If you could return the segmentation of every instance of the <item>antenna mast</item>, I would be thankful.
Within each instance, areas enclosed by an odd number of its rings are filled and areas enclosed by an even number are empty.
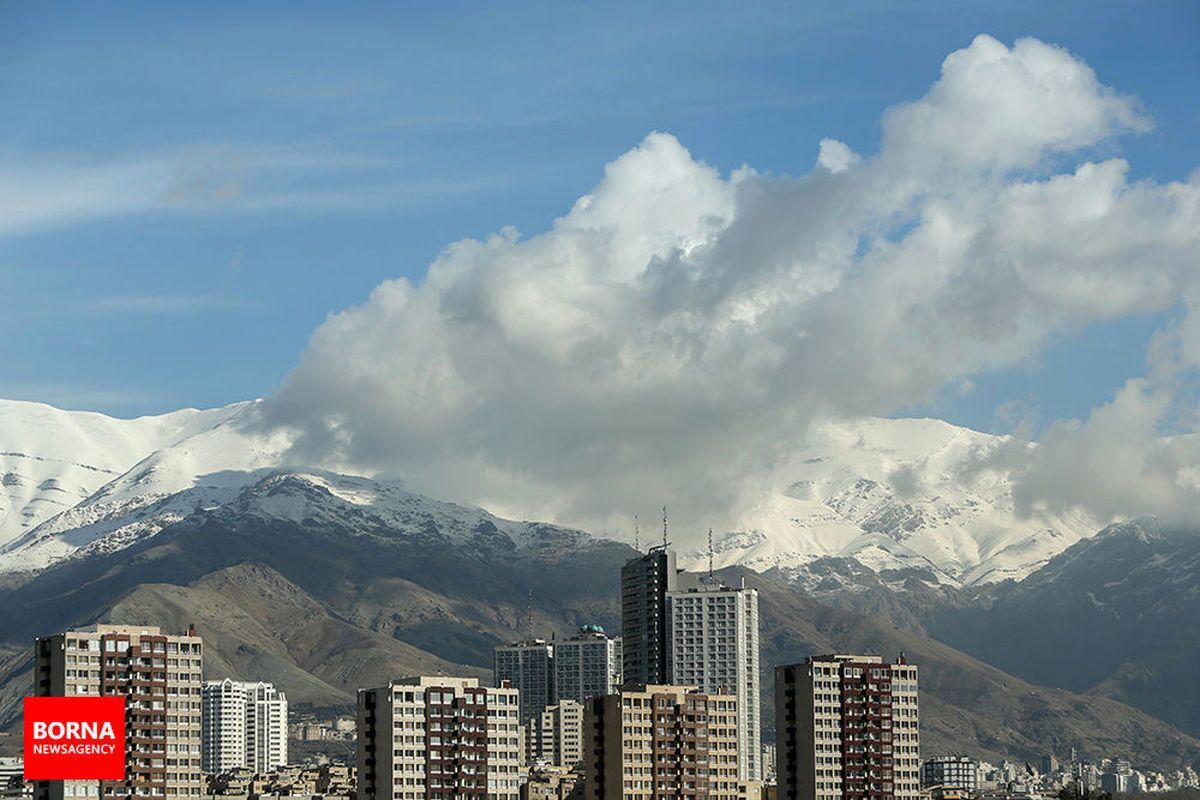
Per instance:
[[[714,574],[714,559],[713,536],[714,535],[711,526],[708,530],[708,570],[710,582],[712,581]]]
[[[635,550],[640,551],[640,527],[638,515],[635,514],[634,521],[635,519],[635,537],[634,546]]]
[[[533,589],[531,585],[528,591],[527,610],[527,624],[528,628],[527,632],[530,639],[534,638],[533,605]]]
[[[664,550],[668,545],[667,513],[667,506],[663,505],[663,544]]]

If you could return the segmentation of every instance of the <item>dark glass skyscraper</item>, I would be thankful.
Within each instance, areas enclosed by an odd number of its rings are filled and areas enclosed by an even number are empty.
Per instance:
[[[666,593],[677,589],[676,554],[664,545],[653,548],[646,554],[628,561],[621,570],[623,671],[625,685],[668,684]]]

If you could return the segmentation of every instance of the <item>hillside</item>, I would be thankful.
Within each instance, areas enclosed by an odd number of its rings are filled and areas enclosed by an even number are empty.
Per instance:
[[[1200,617],[1200,532],[1166,527],[1149,518],[1115,525],[1065,551],[1024,581],[995,587],[979,603],[940,608],[927,616],[927,629],[937,637],[1031,681],[1118,699],[1170,722],[1195,735],[1200,735],[1200,691],[1195,680],[1200,634],[1194,621]]]
[[[479,674],[489,667],[491,646],[533,632],[567,634],[585,622],[616,628],[619,568],[632,550],[570,529],[499,519],[483,511],[434,501],[386,484],[325,474],[281,473],[264,477],[218,508],[198,512],[123,551],[65,561],[6,594],[0,612],[0,639],[13,655],[3,679],[8,723],[27,662],[19,654],[33,636],[94,619],[144,622],[159,621],[177,628],[194,621],[209,641],[207,670],[211,675],[272,673],[297,699],[318,704],[345,702],[357,686],[407,671],[442,668]],[[1123,754],[1136,763],[1163,765],[1200,761],[1200,743],[1145,715],[1112,700],[1038,688],[916,633],[816,602],[779,579],[734,569],[729,578],[745,576],[762,590],[763,664],[772,665],[822,651],[854,649],[893,655],[902,650],[922,667],[925,752],[970,750],[984,756],[1032,758],[1040,752],[1075,746],[1085,755]]]

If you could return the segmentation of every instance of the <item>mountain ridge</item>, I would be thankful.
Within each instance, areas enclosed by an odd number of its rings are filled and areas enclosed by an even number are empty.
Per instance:
[[[534,633],[567,635],[583,624],[619,625],[619,566],[636,552],[626,545],[544,523],[506,521],[477,509],[437,501],[360,478],[342,478],[297,472],[279,472],[263,477],[220,508],[199,511],[124,550],[56,564],[6,594],[0,608],[0,650],[13,654],[9,673],[0,675],[0,717],[10,721],[29,663],[19,653],[35,635],[95,620],[182,625],[197,621],[209,644],[213,675],[275,670],[284,688],[314,704],[339,704],[358,686],[397,670],[440,669],[486,675],[492,646]],[[924,740],[931,753],[968,748],[984,757],[1031,757],[1076,746],[1089,755],[1124,754],[1135,763],[1167,766],[1200,761],[1200,741],[1112,699],[1039,688],[942,643],[875,618],[821,604],[776,577],[733,566],[720,574],[731,583],[744,579],[761,592],[763,669],[825,651],[906,652],[922,667]],[[386,497],[383,513],[363,510],[366,489]],[[773,723],[767,707],[765,730]]]
[[[1080,514],[1018,516],[1006,476],[967,468],[976,458],[1007,440],[933,419],[869,419],[819,424],[775,475],[780,489],[764,489],[761,501],[738,512],[739,522],[715,541],[715,562],[720,566],[744,565],[761,572],[778,568],[799,578],[817,558],[851,558],[877,573],[916,570],[930,585],[967,586],[1025,577],[1070,545],[1100,528]],[[148,452],[144,435],[132,445],[110,447],[112,452],[139,455],[118,472],[113,454],[102,476],[72,484],[71,503],[52,504],[55,485],[6,513],[10,538],[0,538],[0,573],[41,569],[80,550],[106,551],[123,548],[179,520],[197,508],[218,505],[272,469],[322,467],[341,474],[356,472],[345,464],[290,465],[291,434],[261,425],[257,400],[199,412],[174,412],[195,421],[176,437]],[[167,419],[172,415],[123,421],[83,412],[55,412],[63,427],[62,441],[73,442],[75,413],[92,424],[104,419],[108,433]],[[0,451],[22,425],[23,407],[1,405]],[[682,561],[693,566],[707,561],[707,552],[683,550]],[[23,515],[19,531],[13,528],[15,515]]]

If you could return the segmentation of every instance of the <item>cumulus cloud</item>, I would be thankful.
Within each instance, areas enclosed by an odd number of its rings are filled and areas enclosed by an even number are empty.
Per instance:
[[[940,77],[925,96],[885,112],[880,150],[863,158],[832,138],[821,141],[816,168],[803,177],[767,176],[747,167],[723,176],[667,133],[655,133],[607,166],[602,180],[547,231],[527,238],[510,229],[448,246],[418,286],[402,279],[385,282],[361,305],[331,316],[314,334],[300,364],[267,405],[267,420],[296,430],[298,459],[332,459],[403,477],[419,490],[485,504],[501,512],[603,527],[668,501],[684,526],[723,525],[776,484],[775,472],[817,418],[887,413],[928,399],[950,382],[1022,361],[1054,334],[1100,319],[1171,307],[1195,277],[1200,233],[1200,183],[1130,182],[1123,160],[1087,161],[1089,148],[1149,127],[1134,101],[1099,83],[1086,64],[1059,48],[1026,38],[1010,47],[983,35],[945,60]]]
[[[1021,435],[969,461],[964,471],[991,470],[1009,473],[1013,481],[1016,509],[1027,514],[1039,510],[1058,512],[1081,507],[1100,520],[1109,521],[1141,515],[1155,515],[1168,524],[1194,527],[1200,516],[1200,436],[1196,432],[1200,419],[1194,386],[1200,345],[1200,315],[1196,315],[1196,288],[1191,288],[1184,306],[1186,312],[1173,324],[1156,336],[1148,355],[1148,376],[1129,379],[1109,402],[1093,410],[1086,421],[1070,420],[1055,422],[1034,442]]]
[[[820,141],[817,161],[819,165],[836,174],[844,171],[858,162],[860,158],[848,145],[835,139],[825,138]]]

